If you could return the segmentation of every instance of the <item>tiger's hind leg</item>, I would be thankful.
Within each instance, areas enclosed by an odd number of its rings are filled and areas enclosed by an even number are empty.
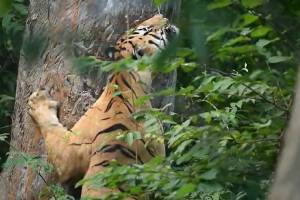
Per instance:
[[[94,150],[91,159],[88,171],[87,172],[85,178],[88,178],[97,174],[105,171],[105,168],[108,167],[111,161],[114,160],[120,164],[125,165],[133,164],[134,163],[142,164],[146,161],[139,157],[140,153],[144,153],[149,160],[147,153],[144,152],[144,148],[142,142],[136,141],[130,148],[126,143],[119,140],[113,140],[109,141],[104,144],[99,145],[99,142],[106,140],[105,135],[103,138],[99,137],[95,144],[93,148]],[[96,188],[92,186],[87,183],[83,185],[82,192],[82,197],[93,197],[102,198],[108,195],[122,191],[122,187],[121,185],[115,190],[107,188]],[[141,198],[129,197],[131,198],[126,198],[126,200],[136,200]],[[115,134],[113,133],[106,133],[109,134]]]

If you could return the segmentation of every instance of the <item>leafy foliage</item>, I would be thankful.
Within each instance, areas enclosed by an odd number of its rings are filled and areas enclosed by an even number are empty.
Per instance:
[[[250,1],[246,0],[239,1],[221,0],[210,1],[190,0],[183,1],[181,21],[182,36],[177,43],[177,52],[167,51],[153,58],[147,58],[137,61],[122,61],[114,65],[125,69],[136,68],[141,69],[139,63],[147,63],[147,67],[151,66],[152,71],[167,73],[175,69],[179,71],[179,80],[176,90],[168,89],[140,98],[138,103],[158,95],[175,95],[181,103],[177,105],[176,112],[166,117],[160,110],[146,112],[148,116],[153,115],[145,120],[150,124],[152,118],[158,118],[165,123],[169,123],[170,127],[166,132],[164,138],[168,147],[168,156],[164,158],[156,158],[145,165],[119,166],[114,162],[104,173],[82,180],[80,184],[87,183],[94,187],[107,187],[116,188],[120,185],[125,185],[124,192],[111,195],[105,199],[120,199],[130,196],[138,196],[147,193],[154,199],[265,199],[280,146],[280,141],[288,120],[293,94],[293,88],[297,67],[296,51],[299,47],[299,33],[293,31],[295,27],[299,27],[300,21],[295,19],[300,7],[287,5],[282,1],[273,2],[257,0]],[[294,22],[292,27],[290,23],[282,23],[288,19]],[[112,65],[112,69],[121,69]],[[129,139],[131,144],[133,136]]]
[[[21,45],[22,45],[22,37],[25,25],[25,18],[27,14],[27,10],[28,0],[1,0],[0,5],[0,75],[1,73],[0,80],[0,133],[10,132],[10,115],[12,111],[14,100],[15,91],[16,83],[17,69]],[[5,159],[5,154],[9,146],[5,143],[3,143],[0,148],[0,165]]]
[[[43,172],[42,173],[49,172],[53,171],[53,167],[46,162],[41,158],[39,156],[35,156],[27,154],[20,152],[14,152],[12,151],[11,150],[9,159],[6,162],[4,166],[4,168],[11,168],[21,166],[25,166],[29,167],[34,170],[39,171]]]
[[[67,194],[62,186],[54,183],[47,183],[45,178],[44,176],[49,173],[53,172],[53,166],[46,162],[45,159],[39,156],[28,154],[21,152],[14,151],[10,151],[9,156],[3,167],[5,169],[11,169],[15,167],[27,167],[29,168],[38,174],[41,179],[46,183],[46,185],[39,194],[39,198],[49,198],[53,197],[58,200],[74,200],[74,197],[71,196]],[[0,139],[1,141],[1,136]]]

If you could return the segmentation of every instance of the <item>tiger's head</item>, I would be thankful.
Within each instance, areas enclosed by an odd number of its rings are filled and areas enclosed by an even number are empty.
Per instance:
[[[145,55],[149,56],[163,49],[168,45],[171,40],[179,34],[179,29],[174,25],[170,24],[168,19],[163,17],[163,15],[154,15],[153,17],[146,20],[139,24],[134,28],[126,32],[117,42],[115,47],[110,47],[106,52],[109,58],[113,60],[118,60],[124,58],[132,57],[138,59]]]

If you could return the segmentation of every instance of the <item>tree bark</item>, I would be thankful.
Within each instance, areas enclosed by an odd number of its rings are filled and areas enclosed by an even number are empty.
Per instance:
[[[300,70],[298,76],[298,81],[295,92],[296,92],[292,114],[288,129],[285,135],[284,142],[284,147],[281,153],[277,167],[275,175],[275,179],[269,195],[269,200],[298,200],[300,197],[300,192],[299,188],[300,184],[300,175],[299,171],[300,167],[300,161],[299,157],[300,153],[300,122],[299,124],[300,116]]]
[[[150,17],[157,12],[157,8],[154,7],[151,0],[67,0],[60,1],[50,0],[31,0],[30,4],[29,15],[27,20],[25,38],[34,39],[42,30],[46,31],[45,40],[45,46],[34,61],[30,60],[22,55],[20,59],[16,95],[16,99],[11,137],[11,151],[18,151],[36,155],[41,155],[45,157],[44,152],[44,145],[41,136],[37,134],[35,126],[27,112],[28,108],[27,103],[28,98],[32,92],[42,87],[47,88],[50,92],[51,97],[60,102],[59,119],[66,127],[70,128],[96,99],[101,93],[103,87],[106,82],[107,73],[101,73],[95,78],[87,75],[83,76],[74,73],[70,56],[70,46],[72,48],[72,42],[81,42],[90,49],[89,53],[101,57],[105,48],[114,44],[118,37],[134,24],[135,20],[143,20]],[[3,187],[0,196],[3,199],[38,199],[38,194],[45,185],[43,178],[37,172],[25,167],[17,167],[5,170],[2,176]],[[166,77],[162,75],[157,77],[154,88],[157,90],[167,87],[173,87],[176,80],[176,74],[174,73]],[[162,13],[167,13],[167,17],[172,18],[178,14],[180,6],[180,0],[168,5],[162,7]],[[162,107],[168,103],[174,103],[174,97],[164,97],[153,101],[154,107]],[[49,174],[42,174],[46,181],[49,181],[51,177]]]

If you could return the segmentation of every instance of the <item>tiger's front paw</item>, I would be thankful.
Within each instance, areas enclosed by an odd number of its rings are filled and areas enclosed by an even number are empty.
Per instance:
[[[39,90],[35,92],[29,97],[28,103],[29,107],[29,113],[33,119],[37,122],[39,126],[43,126],[52,125],[58,123],[57,112],[58,102],[55,101],[49,98],[46,91],[44,90]]]

